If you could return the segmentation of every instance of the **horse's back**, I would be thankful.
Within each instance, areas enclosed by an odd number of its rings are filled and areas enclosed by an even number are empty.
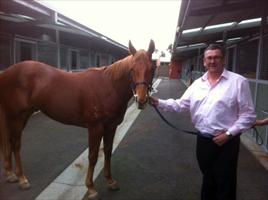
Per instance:
[[[0,81],[1,85],[5,85],[4,89],[5,88],[16,87],[23,87],[28,84],[36,78],[40,72],[41,71],[45,71],[46,68],[48,68],[48,65],[35,61],[23,61],[10,66],[1,74]]]
[[[118,113],[122,113],[125,108],[125,102],[122,102],[122,96],[118,96],[118,91],[114,90],[113,81],[104,73],[107,67],[96,68],[87,70],[84,72],[74,73],[66,72],[40,62],[32,61],[24,61],[11,66],[0,75],[0,89],[2,93],[0,91],[0,97],[3,98],[10,108],[10,112],[18,113],[20,111],[26,110],[30,108],[37,108],[52,118],[63,123],[84,126],[86,122],[106,119],[106,120],[115,118]]]
[[[82,113],[85,108],[85,105],[91,104],[97,104],[92,102],[95,96],[99,96],[94,92],[98,91],[98,87],[102,81],[97,80],[101,73],[101,71],[89,70],[85,73],[84,72],[74,73],[67,72],[39,62],[33,61],[24,61],[10,66],[3,74],[3,82],[5,82],[5,97],[8,102],[12,101],[16,108],[10,108],[16,112],[20,110],[25,110],[34,107],[39,109],[50,117],[65,124],[70,124],[82,126],[83,122],[83,115]],[[91,97],[88,103],[85,99],[87,95],[91,96]],[[9,91],[14,91],[11,96]]]
[[[36,87],[37,80],[41,78],[46,74],[51,73],[48,71],[54,71],[53,67],[50,67],[46,64],[34,61],[25,61],[12,65],[6,69],[3,73],[0,74],[0,96],[2,100],[2,103],[5,102],[5,106],[15,109],[23,109],[29,107],[31,95],[32,95]]]

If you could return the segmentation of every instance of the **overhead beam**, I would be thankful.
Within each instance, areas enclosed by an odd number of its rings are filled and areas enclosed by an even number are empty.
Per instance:
[[[199,16],[211,15],[219,13],[235,11],[240,10],[244,10],[257,8],[261,8],[261,5],[259,1],[255,1],[249,0],[250,1],[245,1],[237,3],[224,3],[220,5],[206,8],[198,9],[192,9],[189,14],[190,14],[190,16]]]
[[[50,16],[50,14],[51,14],[49,10],[44,8],[44,6],[39,5],[41,4],[37,5],[34,1],[29,2],[21,0],[14,0],[12,1],[26,7],[38,12],[48,16]]]

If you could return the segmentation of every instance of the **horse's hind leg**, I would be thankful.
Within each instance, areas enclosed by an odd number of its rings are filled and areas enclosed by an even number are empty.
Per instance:
[[[13,183],[18,181],[18,179],[14,172],[12,168],[12,149],[11,145],[10,132],[8,122],[6,116],[6,111],[5,111],[3,106],[0,104],[0,125],[1,147],[3,162],[3,166],[5,171],[6,177],[6,181],[10,183]]]
[[[19,180],[19,185],[21,189],[28,189],[30,188],[30,184],[28,180],[24,174],[22,165],[20,152],[21,148],[21,133],[22,132],[18,133],[18,137],[16,141],[14,141],[14,146],[13,148],[16,166],[16,174]]]
[[[99,150],[100,145],[103,134],[103,128],[102,124],[97,124],[93,126],[90,126],[88,130],[89,130],[88,136],[89,142],[89,164],[86,181],[86,185],[88,189],[88,199],[93,200],[98,199],[98,194],[94,186],[93,179],[94,169],[97,162]]]
[[[18,176],[19,185],[21,189],[29,189],[30,187],[29,181],[28,180],[24,174],[22,165],[20,152],[21,148],[21,137],[23,129],[24,128],[27,121],[27,120],[31,114],[31,113],[26,114],[26,113],[22,114],[17,118],[16,119],[11,121],[10,125],[11,143],[11,148],[14,155],[16,167],[15,171],[17,178]]]
[[[117,182],[112,178],[111,169],[111,158],[113,146],[113,142],[116,129],[116,126],[111,126],[113,127],[105,127],[105,132],[103,142],[104,140],[104,152],[105,156],[104,171],[104,175],[108,183],[108,188],[112,190],[118,190],[119,188]]]
[[[4,153],[3,151],[4,167],[6,175],[6,181],[9,183],[13,183],[18,181],[18,177],[17,176],[14,172],[12,166],[12,153],[11,144],[5,151]]]

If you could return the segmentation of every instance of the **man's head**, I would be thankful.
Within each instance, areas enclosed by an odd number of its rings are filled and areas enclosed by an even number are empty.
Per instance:
[[[224,68],[224,61],[225,51],[223,47],[217,44],[211,44],[205,49],[204,53],[204,57],[203,61],[204,65],[208,71],[210,73],[214,73],[221,74]]]
[[[225,51],[224,47],[218,44],[211,44],[205,49],[204,53],[206,53],[206,51],[210,50],[214,50],[218,49],[221,53],[223,58],[225,57]]]

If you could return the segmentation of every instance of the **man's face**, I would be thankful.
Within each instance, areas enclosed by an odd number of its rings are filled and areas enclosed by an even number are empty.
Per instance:
[[[214,50],[208,50],[205,52],[204,59],[203,61],[204,65],[208,71],[208,72],[213,73],[217,73],[221,74],[223,70],[224,66],[224,58],[220,50],[216,49]]]

